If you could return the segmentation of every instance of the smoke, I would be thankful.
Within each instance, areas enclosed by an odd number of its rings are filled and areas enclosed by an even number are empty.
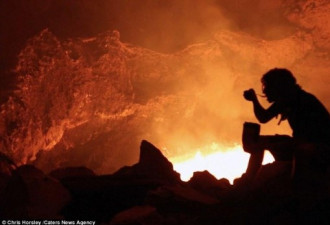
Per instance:
[[[7,102],[1,106],[1,143],[3,151],[10,155],[19,163],[34,163],[46,170],[62,166],[76,166],[84,165],[102,173],[112,172],[122,166],[137,162],[139,141],[147,139],[161,148],[168,157],[186,154],[215,142],[228,145],[240,142],[243,121],[255,121],[251,104],[242,98],[244,89],[253,88],[261,94],[260,78],[262,74],[274,67],[286,67],[292,71],[302,87],[316,95],[329,110],[330,103],[329,81],[329,26],[323,25],[329,22],[330,3],[314,1],[221,1],[213,0],[177,1],[145,0],[142,5],[140,1],[54,1],[48,0],[36,8],[32,3],[16,1],[5,3],[24,12],[22,18],[27,18],[28,12],[33,11],[34,32],[40,28],[49,28],[30,36],[32,31],[22,30],[25,36],[31,38],[26,42],[21,40],[21,44],[14,74],[17,78],[17,87]],[[262,134],[291,133],[288,123],[277,126],[277,120],[262,127]],[[263,105],[269,104],[262,99]]]

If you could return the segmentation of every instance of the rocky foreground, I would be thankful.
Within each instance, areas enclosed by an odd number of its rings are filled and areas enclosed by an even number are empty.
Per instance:
[[[330,208],[329,175],[313,181],[313,185],[301,183],[298,187],[291,181],[290,176],[291,165],[284,163],[275,163],[264,166],[260,171],[258,179],[250,185],[232,185],[225,179],[218,180],[206,171],[202,172],[195,172],[189,182],[182,182],[178,173],[173,170],[173,166],[156,147],[146,141],[142,141],[141,145],[139,162],[135,165],[122,168],[112,175],[96,176],[93,171],[82,167],[58,169],[47,174],[31,165],[26,165],[16,168],[8,158],[1,156],[0,197],[0,219],[68,219],[93,220],[105,224],[177,225],[218,224],[330,224]]]

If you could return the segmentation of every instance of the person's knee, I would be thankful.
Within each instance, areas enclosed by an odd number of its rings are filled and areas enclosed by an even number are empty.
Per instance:
[[[262,144],[264,149],[270,151],[271,153],[274,157],[276,161],[292,161],[293,157],[293,153],[294,149],[292,139],[290,136],[284,135],[273,135],[271,136],[261,136],[261,137],[260,141],[264,144]]]

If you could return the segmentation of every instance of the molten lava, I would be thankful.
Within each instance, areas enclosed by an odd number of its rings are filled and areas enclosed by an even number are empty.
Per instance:
[[[212,145],[202,149],[197,149],[195,156],[184,160],[177,158],[170,159],[174,165],[174,169],[181,174],[181,179],[184,181],[188,181],[193,175],[194,171],[201,171],[208,170],[212,174],[218,179],[223,178],[228,179],[232,184],[234,179],[239,177],[245,172],[248,162],[249,158],[249,154],[244,152],[240,145],[236,145],[232,147],[226,148],[215,143],[212,144]],[[274,159],[270,152],[266,151],[264,155],[263,165],[270,163],[274,161]],[[210,149],[214,152],[203,155],[202,151],[208,150]]]

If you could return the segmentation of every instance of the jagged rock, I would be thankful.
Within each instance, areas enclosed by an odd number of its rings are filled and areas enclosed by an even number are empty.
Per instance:
[[[162,154],[157,148],[147,141],[142,141],[140,151],[140,159],[138,163],[132,166],[126,166],[115,173],[111,175],[98,176],[80,177],[68,177],[62,180],[63,184],[69,189],[73,196],[73,201],[66,208],[64,212],[66,217],[77,219],[78,218],[94,218],[100,221],[107,221],[119,212],[144,203],[146,197],[148,192],[164,185],[176,185],[184,183],[180,179],[179,174],[173,170],[173,166]]]
[[[91,170],[85,167],[68,167],[64,168],[60,168],[53,171],[49,173],[50,176],[55,178],[59,180],[64,178],[71,177],[82,177],[95,176],[95,173]]]
[[[58,181],[46,175],[38,169],[30,165],[24,165],[13,171],[13,175],[9,181],[4,193],[4,198],[0,205],[1,213],[2,213],[1,217],[6,218],[25,218],[32,219],[61,218],[60,211],[70,200],[70,195],[66,188]]]
[[[140,155],[139,162],[131,167],[124,167],[114,174],[114,176],[119,177],[130,177],[134,178],[141,177],[144,179],[151,179],[159,182],[163,184],[174,184],[181,183],[180,175],[173,170],[173,166],[171,162],[169,162],[167,158],[163,156],[160,150],[153,145],[147,141],[143,140],[140,147]]]
[[[151,206],[145,205],[147,206],[137,206],[124,211],[119,213],[111,220],[110,225],[135,225],[139,224],[144,225],[160,225],[164,224],[164,220],[161,215],[157,212],[157,209]]]
[[[173,169],[173,165],[168,161],[166,157],[163,156],[159,149],[158,149],[153,145],[147,141],[145,140],[144,139],[141,143],[140,152],[139,164],[143,166],[147,166],[152,167],[155,169],[159,169],[157,168],[164,169]]]
[[[188,183],[191,187],[208,195],[210,195],[215,197],[219,197],[225,192],[230,190],[231,188],[230,182],[226,179],[224,178],[219,180],[217,179],[211,174],[207,171],[202,171],[204,172],[194,172],[193,176],[188,182]]]

